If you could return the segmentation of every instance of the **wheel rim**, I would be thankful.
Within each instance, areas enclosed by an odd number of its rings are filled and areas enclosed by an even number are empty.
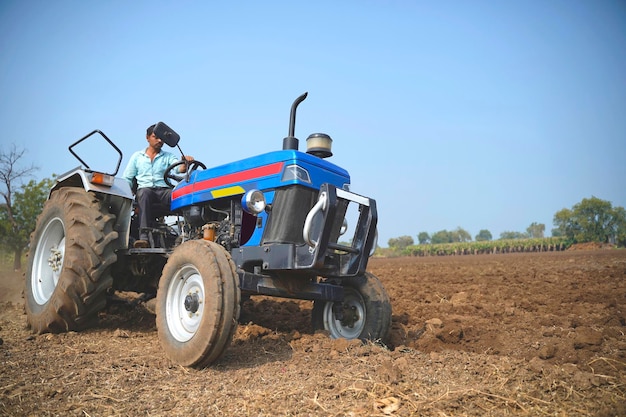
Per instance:
[[[202,277],[198,270],[192,265],[184,265],[173,278],[167,290],[166,303],[166,319],[168,327],[173,337],[180,342],[187,342],[195,335],[202,319],[204,308],[205,291]]]
[[[65,251],[65,232],[64,225],[61,219],[57,217],[50,220],[45,227],[37,244],[33,262],[33,269],[31,275],[31,283],[33,298],[40,305],[47,303],[57,286],[62,269]]]
[[[332,338],[356,339],[360,336],[365,326],[366,316],[365,302],[359,293],[349,288],[344,288],[345,293],[344,300],[341,304],[341,310],[344,316],[342,320],[337,320],[333,311],[334,302],[327,302],[324,307],[323,316],[325,329],[329,332]]]

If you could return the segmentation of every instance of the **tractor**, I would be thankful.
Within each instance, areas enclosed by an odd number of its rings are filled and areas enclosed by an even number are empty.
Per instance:
[[[171,206],[162,208],[148,229],[149,247],[135,248],[133,243],[138,236],[133,189],[124,178],[116,177],[123,157],[119,148],[101,130],[95,130],[70,145],[69,150],[83,165],[57,177],[31,236],[25,284],[25,305],[29,327],[35,333],[77,331],[92,326],[117,292],[139,293],[139,300],[155,314],[158,338],[167,357],[181,366],[204,367],[216,361],[227,349],[236,330],[243,300],[258,295],[313,301],[312,328],[326,331],[333,338],[385,341],[391,324],[391,303],[379,278],[365,270],[378,241],[376,200],[351,192],[349,172],[327,160],[332,154],[332,139],[327,134],[315,133],[308,136],[306,153],[299,151],[299,141],[295,136],[296,107],[308,96],[304,92],[291,105],[288,136],[283,139],[282,149],[211,168],[197,160],[187,161],[179,144],[180,135],[163,122],[157,123],[153,133],[169,146],[178,148],[182,159],[168,167],[163,178],[172,189]],[[119,157],[113,173],[90,169],[75,150],[77,145],[93,137],[110,145]],[[187,165],[183,175],[178,171],[181,164]]]

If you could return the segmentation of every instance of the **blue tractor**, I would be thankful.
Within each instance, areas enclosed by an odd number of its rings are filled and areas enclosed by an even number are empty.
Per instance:
[[[133,191],[124,179],[116,177],[123,153],[103,132],[95,130],[71,145],[69,150],[83,165],[59,176],[39,217],[31,241],[25,292],[28,323],[34,333],[80,330],[88,327],[118,291],[133,291],[155,313],[159,339],[167,356],[180,365],[198,367],[207,366],[220,357],[229,345],[237,326],[242,300],[254,295],[273,296],[313,301],[312,328],[325,330],[334,338],[385,341],[391,322],[391,307],[388,295],[377,277],[365,270],[376,245],[377,212],[375,200],[351,192],[349,172],[329,162],[332,140],[328,135],[319,133],[308,136],[306,152],[298,151],[299,141],[294,135],[297,106],[307,97],[305,92],[291,106],[289,134],[283,141],[282,149],[209,169],[202,162],[181,160],[168,168],[163,179],[173,188],[171,206],[162,211],[148,231],[150,247],[134,248],[132,244],[140,232],[135,225]],[[119,155],[115,172],[107,173],[91,170],[74,150],[78,144],[99,134]],[[179,148],[180,135],[160,121],[154,133],[168,145]],[[186,174],[177,173],[180,164],[187,164]]]

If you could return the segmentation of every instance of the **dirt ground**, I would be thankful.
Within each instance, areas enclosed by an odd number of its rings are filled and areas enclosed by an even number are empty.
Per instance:
[[[404,416],[541,416],[626,416],[626,250],[607,250],[419,258],[372,259],[369,269],[385,284],[393,304],[393,328],[386,346],[329,339],[325,334],[310,332],[310,302],[255,297],[244,305],[242,321],[231,346],[219,362],[203,370],[185,369],[166,360],[158,344],[154,317],[141,307],[113,306],[102,314],[98,327],[79,333],[32,336],[27,329],[20,292],[22,279],[16,273],[0,276],[0,415],[19,416],[154,416],[237,415],[265,416],[284,415],[339,416],[381,415]]]

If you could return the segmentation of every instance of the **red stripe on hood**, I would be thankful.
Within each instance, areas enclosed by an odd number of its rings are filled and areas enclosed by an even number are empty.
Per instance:
[[[284,165],[283,161],[271,164],[246,170],[192,183],[173,191],[172,196],[172,200],[193,192],[201,191],[254,179],[276,174],[280,173]]]

